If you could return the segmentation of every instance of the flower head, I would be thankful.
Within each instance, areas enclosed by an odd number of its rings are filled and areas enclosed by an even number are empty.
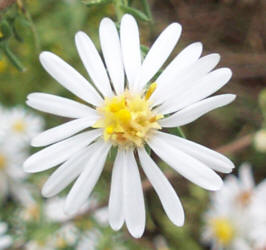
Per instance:
[[[211,202],[209,210],[206,213],[204,217],[206,224],[203,234],[203,239],[207,242],[211,242],[215,248],[226,248],[234,250],[241,249],[263,249],[266,245],[265,237],[266,227],[266,207],[265,192],[266,188],[265,181],[256,186],[252,174],[250,165],[246,163],[239,168],[239,179],[232,175],[228,176],[224,183],[223,189],[211,195]]]
[[[222,185],[222,180],[213,170],[229,174],[234,166],[232,162],[224,156],[194,142],[160,131],[164,128],[180,126],[190,123],[209,111],[227,104],[235,99],[235,95],[227,94],[207,98],[227,83],[231,77],[231,69],[223,68],[212,71],[221,59],[217,53],[201,57],[202,44],[198,42],[190,45],[180,52],[157,78],[155,76],[167,59],[181,36],[181,26],[177,23],[170,24],[156,40],[142,62],[138,27],[134,18],[127,14],[122,17],[119,35],[115,25],[109,18],[104,18],[101,22],[99,31],[101,47],[105,65],[91,40],[84,32],[77,32],[75,39],[78,52],[94,86],[70,66],[57,56],[49,52],[43,52],[40,56],[41,63],[48,73],[63,86],[85,102],[86,104],[49,94],[33,93],[28,96],[27,104],[38,110],[61,116],[75,119],[64,124],[43,132],[32,140],[32,146],[49,146],[31,156],[24,164],[24,170],[31,173],[42,171],[61,165],[51,176],[44,186],[42,192],[44,196],[49,197],[56,195],[73,181],[77,179],[66,199],[65,212],[75,214],[89,197],[103,169],[108,153],[113,146],[118,148],[113,168],[109,204],[109,221],[112,229],[119,230],[125,222],[131,234],[135,237],[139,237],[143,234],[145,226],[145,208],[140,176],[135,155],[137,154],[143,170],[155,189],[169,218],[175,225],[182,226],[184,222],[184,212],[179,198],[163,173],[146,151],[145,146],[150,147],[158,156],[179,173],[196,184],[209,190],[219,190]]]

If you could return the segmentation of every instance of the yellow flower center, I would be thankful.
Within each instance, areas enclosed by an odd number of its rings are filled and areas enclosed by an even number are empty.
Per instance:
[[[150,133],[154,129],[161,129],[161,128],[157,121],[163,117],[162,115],[158,114],[151,110],[149,99],[156,87],[156,83],[150,84],[150,86],[145,95],[143,96],[136,94],[131,93],[127,90],[121,95],[110,98],[106,98],[103,105],[96,110],[101,114],[101,118],[92,126],[95,128],[104,128],[104,137],[105,141],[110,141],[114,145],[131,146],[135,146],[139,147],[143,145],[144,141],[146,140]]]
[[[232,240],[234,236],[234,229],[232,224],[228,219],[224,218],[216,218],[218,219],[213,219],[211,222],[212,229],[219,243],[223,245],[228,245]]]
[[[14,122],[12,128],[15,132],[21,133],[25,132],[26,128],[26,126],[25,121],[21,120],[18,120]]]
[[[39,220],[40,216],[40,208],[38,204],[36,203],[29,205],[26,209],[24,217],[25,217],[24,219],[28,220],[32,220],[36,221]]]
[[[7,160],[5,156],[1,154],[0,155],[0,170],[5,168],[6,166]]]

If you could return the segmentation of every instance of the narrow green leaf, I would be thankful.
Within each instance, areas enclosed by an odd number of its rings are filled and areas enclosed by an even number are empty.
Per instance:
[[[141,0],[144,10],[144,11],[148,18],[152,21],[152,16],[149,4],[147,0]]]
[[[177,135],[183,138],[187,138],[186,137],[183,131],[180,127],[175,128],[177,129]]]
[[[3,39],[5,40],[9,39],[12,35],[12,29],[9,24],[6,20],[3,20],[0,25],[0,27]]]
[[[169,128],[168,131],[173,134],[179,136],[183,138],[187,138],[186,137],[183,131],[180,127],[177,127],[173,128]]]
[[[82,0],[82,3],[89,7],[97,6],[107,4],[113,2],[110,0]]]
[[[263,115],[266,120],[266,88],[265,88],[260,92],[259,97],[259,104],[263,114]]]
[[[7,44],[8,43],[2,43],[1,45],[1,49],[2,48],[4,53],[9,60],[18,70],[22,72],[25,71],[25,70],[22,64],[18,58],[16,56],[9,48]]]
[[[148,17],[142,12],[135,8],[126,6],[120,6],[123,11],[130,14],[139,19],[146,22],[150,22],[152,20]]]

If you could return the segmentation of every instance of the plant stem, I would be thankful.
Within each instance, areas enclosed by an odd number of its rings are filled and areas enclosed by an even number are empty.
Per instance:
[[[144,11],[148,18],[152,21],[152,15],[148,1],[149,0],[141,0],[144,10]]]
[[[24,71],[24,67],[23,66],[19,60],[10,49],[9,49],[7,44],[5,43],[1,46],[2,48],[4,53],[12,64],[20,71],[22,72]]]
[[[118,24],[119,23],[124,13],[123,12],[123,11],[120,6],[124,5],[123,4],[123,0],[114,0],[115,11],[117,19]]]

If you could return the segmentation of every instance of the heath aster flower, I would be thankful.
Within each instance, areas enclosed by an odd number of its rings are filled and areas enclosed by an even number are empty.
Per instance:
[[[239,167],[239,176],[229,175],[224,182],[223,188],[219,191],[211,195],[211,203],[209,208],[204,217],[206,223],[203,234],[203,240],[212,244],[212,249],[233,249],[231,250],[245,249],[249,250],[254,249],[264,249],[266,245],[265,234],[266,236],[266,201],[265,197],[266,187],[266,182],[264,179],[260,184],[256,185],[255,184],[250,164],[244,163]]]
[[[35,93],[28,95],[27,104],[38,110],[74,119],[64,124],[46,131],[34,138],[32,142],[32,146],[49,146],[31,156],[24,164],[25,171],[33,173],[46,170],[61,164],[44,185],[42,192],[47,198],[57,194],[78,177],[66,200],[65,209],[66,213],[75,213],[87,200],[102,172],[107,155],[112,146],[118,149],[113,169],[109,205],[109,221],[112,228],[116,230],[120,229],[125,221],[130,233],[135,237],[139,237],[143,234],[145,226],[145,208],[140,176],[135,156],[137,155],[145,173],[155,189],[170,220],[180,227],[184,222],[184,213],[179,198],[165,176],[143,147],[148,146],[164,161],[179,173],[194,183],[209,190],[219,190],[222,185],[222,180],[213,170],[225,173],[231,172],[234,165],[229,159],[205,147],[185,139],[160,131],[164,127],[182,126],[195,120],[207,112],[232,102],[236,96],[228,94],[207,98],[227,83],[231,77],[231,69],[223,68],[212,71],[218,63],[220,58],[218,54],[207,55],[201,58],[202,44],[198,42],[190,45],[180,52],[156,79],[156,74],[166,61],[180,37],[182,27],[177,23],[171,24],[158,36],[142,63],[138,27],[134,18],[127,14],[122,17],[119,35],[115,25],[109,18],[104,18],[101,22],[99,30],[100,42],[105,64],[104,64],[93,43],[85,33],[77,32],[75,39],[77,48],[82,61],[92,81],[94,86],[64,61],[50,52],[43,52],[40,56],[41,63],[48,73],[63,86],[81,99],[82,103],[49,94]]]

